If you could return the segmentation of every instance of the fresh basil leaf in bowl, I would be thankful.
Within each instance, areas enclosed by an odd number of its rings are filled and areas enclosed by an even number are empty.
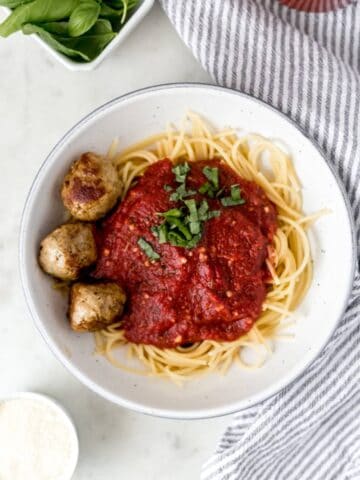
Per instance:
[[[69,22],[63,21],[65,22],[50,22],[41,24],[41,28],[45,30],[50,33],[55,34],[62,36],[69,36]],[[110,21],[106,19],[98,19],[95,23],[90,29],[87,33],[94,35],[98,34],[111,33],[113,32],[112,25]]]
[[[10,8],[15,8],[21,5],[29,3],[35,0],[0,0],[0,6],[2,6]]]
[[[73,11],[81,2],[81,0],[35,0],[32,2],[18,6],[4,22],[0,26],[0,35],[6,37],[18,30],[20,30],[24,24],[28,23],[35,24],[60,20],[62,20],[69,17]]]
[[[69,21],[69,35],[72,37],[78,37],[85,33],[94,25],[98,18],[100,13],[101,7],[99,3],[95,0],[87,0],[81,2],[73,11],[70,16]]]
[[[56,50],[72,58],[82,61],[90,61],[97,57],[106,46],[117,34],[113,32],[101,33],[89,32],[85,35],[73,38],[68,36],[58,35],[54,33],[51,33],[40,26],[32,24],[25,24],[22,30],[24,34],[30,34],[34,33],[38,34],[43,41]]]
[[[36,34],[48,45],[56,51],[79,62],[89,62],[95,59],[105,48],[120,30],[134,8],[139,4],[140,0],[0,0],[0,5],[12,8],[12,12],[0,26],[0,36],[6,37],[20,29],[25,34]]]

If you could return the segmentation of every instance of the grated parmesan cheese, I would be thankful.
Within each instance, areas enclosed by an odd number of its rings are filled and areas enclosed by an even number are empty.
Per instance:
[[[57,407],[46,400],[21,397],[0,402],[0,480],[69,480],[74,466],[74,455],[77,455],[77,439],[65,414]]]

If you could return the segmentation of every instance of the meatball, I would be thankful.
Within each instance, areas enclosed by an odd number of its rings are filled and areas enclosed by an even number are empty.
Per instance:
[[[82,154],[80,158],[73,163],[69,171],[65,177],[61,190],[61,196],[65,206],[74,218],[84,221],[94,221],[105,215],[115,204],[121,193],[121,183],[117,172],[111,161],[93,153],[90,152]]]
[[[81,283],[76,283],[71,288],[68,314],[72,329],[79,332],[84,331],[94,331],[99,330],[117,321],[123,313],[123,309],[126,297],[122,289],[116,283],[101,283],[92,285]]]
[[[91,265],[96,261],[97,257],[96,246],[92,226],[87,224],[79,223],[69,223],[59,227],[52,232],[43,239],[40,245],[39,260],[40,265],[45,272],[55,277],[65,280],[73,280],[77,279],[82,269]]]

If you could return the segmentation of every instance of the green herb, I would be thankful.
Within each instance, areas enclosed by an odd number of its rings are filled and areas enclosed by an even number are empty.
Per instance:
[[[182,220],[178,218],[174,217],[167,217],[166,220],[169,225],[174,229],[176,227],[180,233],[184,236],[186,240],[191,240],[192,236],[189,230]]]
[[[212,185],[208,182],[206,182],[199,188],[198,192],[204,195],[206,194],[210,197],[208,198],[214,198],[216,193],[216,191]]]
[[[109,42],[115,37],[116,33],[92,34],[91,33],[75,38],[67,37],[50,33],[37,25],[27,24],[22,28],[23,33],[28,34],[36,33],[53,48],[67,56],[86,61],[90,61],[97,57]]]
[[[100,15],[104,17],[113,19],[118,19],[120,23],[120,27],[125,21],[127,16],[132,9],[138,4],[138,0],[127,0],[109,1],[107,0],[105,4],[104,1],[101,6],[101,10]]]
[[[73,10],[71,14],[69,20],[68,29],[70,37],[78,37],[82,35],[88,31],[95,24],[98,19],[100,13],[101,7],[97,1],[93,0],[84,0]]]
[[[205,176],[209,181],[204,183],[199,189],[199,193],[206,195],[210,198],[215,198],[216,194],[219,189],[219,172],[217,167],[213,167],[205,166],[203,169],[203,173]]]
[[[190,171],[190,167],[186,161],[185,163],[181,164],[179,164],[176,166],[172,168],[172,171],[175,175],[175,179],[177,183],[185,183],[187,175]]]
[[[231,191],[230,196],[221,198],[221,202],[224,207],[233,206],[241,205],[246,203],[244,199],[241,196],[241,190],[239,186],[240,185],[232,185],[231,187]]]
[[[220,215],[220,211],[216,210],[210,211],[208,201],[202,200],[199,205],[195,199],[184,199],[187,197],[196,194],[196,190],[186,189],[186,180],[187,176],[190,171],[190,167],[188,163],[183,163],[172,168],[176,182],[180,184],[178,188],[170,196],[170,200],[175,201],[180,201],[184,204],[178,208],[174,208],[157,214],[165,219],[161,225],[154,226],[150,229],[160,243],[168,243],[175,246],[187,248],[194,248],[200,241],[204,223],[205,222]],[[210,182],[206,182],[207,190],[214,197],[219,188],[219,179],[218,168],[204,167],[203,172]],[[171,191],[168,185],[164,185],[164,191]]]
[[[198,212],[196,203],[197,202],[193,199],[189,200],[185,200],[184,202],[187,207],[189,211],[189,220],[190,222],[194,222],[199,220]]]
[[[191,234],[196,235],[194,234],[199,234],[201,231],[201,223],[198,221],[194,221],[196,222],[190,222],[189,225],[190,230]]]
[[[177,190],[170,195],[170,200],[175,201],[183,200],[183,199],[193,195],[197,192],[194,190],[187,190],[186,187],[185,183],[183,183],[176,189]]]
[[[146,254],[148,258],[155,261],[160,259],[160,255],[154,250],[150,243],[149,243],[144,239],[141,237],[140,237],[137,242],[142,251]]]
[[[202,200],[200,205],[198,209],[198,215],[200,219],[200,220],[204,221],[207,220],[207,213],[209,209],[209,206],[207,201],[206,200]]]
[[[178,218],[182,216],[183,214],[181,209],[175,208],[173,209],[171,209],[165,212],[158,213],[157,215],[167,217],[178,217]]]
[[[4,6],[10,8],[15,8],[21,5],[32,2],[34,0],[0,0],[0,6]]]
[[[50,33],[62,36],[68,36],[68,22],[54,22],[42,23],[40,27]],[[87,35],[98,35],[108,33],[113,33],[112,28],[110,21],[103,19],[98,19],[94,25],[87,33]]]
[[[167,228],[165,223],[164,223],[159,226],[155,226],[151,227],[151,230],[153,233],[158,239],[159,243],[166,243],[167,239]]]
[[[207,220],[210,220],[208,219],[219,217],[221,213],[220,210],[214,210],[209,212],[208,212],[207,216]]]
[[[198,209],[198,212],[199,220],[204,222],[212,218],[219,217],[220,215],[220,211],[218,210],[209,211],[209,206],[207,201],[203,199]]]
[[[206,166],[203,168],[203,172],[206,177],[214,188],[217,189],[219,188],[219,172],[217,167],[212,167]]]
[[[97,57],[114,37],[140,0],[0,0],[0,4],[12,8],[12,12],[0,26],[0,36],[6,37],[20,29],[25,34],[36,34],[46,43],[55,50],[77,61],[84,62],[90,61]]]
[[[167,192],[169,192],[173,190],[173,189],[170,185],[166,184],[163,186],[163,189]]]
[[[12,13],[0,26],[0,35],[6,37],[18,30],[20,30],[24,24],[31,23],[51,22],[68,18],[76,7],[81,4],[81,0],[35,0],[30,3],[24,4],[17,7]]]
[[[177,232],[173,231],[169,231],[171,232],[168,232],[168,241],[171,245],[181,247],[188,248],[189,243],[190,242],[185,239],[184,239],[182,235]]]

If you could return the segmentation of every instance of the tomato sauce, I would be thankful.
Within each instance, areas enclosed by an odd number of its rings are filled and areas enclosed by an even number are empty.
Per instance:
[[[159,243],[150,230],[152,226],[160,224],[164,219],[156,214],[180,206],[179,202],[170,201],[170,193],[164,190],[164,184],[177,188],[171,162],[166,159],[151,165],[111,216],[100,225],[98,239],[99,257],[94,275],[98,278],[116,281],[124,288],[128,298],[124,321],[125,336],[131,342],[155,345],[159,347],[171,347],[208,339],[227,341],[235,340],[248,331],[260,315],[266,292],[266,281],[269,275],[265,262],[269,246],[277,227],[277,213],[275,207],[258,185],[243,179],[219,160],[192,163],[186,182],[187,187],[196,190],[207,180],[202,171],[205,165],[219,168],[220,186],[230,190],[231,185],[239,184],[246,204],[224,208],[218,199],[211,199],[198,193],[194,196],[198,200],[206,198],[211,210],[220,210],[220,216],[205,222],[202,237],[197,246],[191,249]],[[160,256],[159,261],[151,261],[137,243],[140,237],[146,240]]]

